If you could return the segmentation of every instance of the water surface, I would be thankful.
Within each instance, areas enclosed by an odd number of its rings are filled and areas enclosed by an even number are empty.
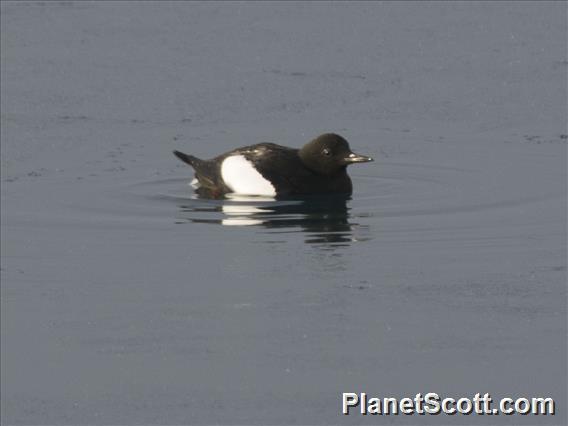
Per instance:
[[[566,423],[566,28],[564,4],[500,3],[374,3],[350,4],[14,3],[2,2],[2,422],[8,424],[507,424]],[[355,188],[351,197],[312,197],[281,200],[232,196],[214,200],[200,197],[189,184],[192,171],[171,155],[173,148],[208,158],[238,146],[267,141],[298,147],[323,131],[345,135],[354,150],[371,155],[376,162],[349,168]],[[342,391],[401,397],[430,392],[456,397],[488,392],[493,396],[554,396],[560,412],[554,417],[347,417],[340,415]]]

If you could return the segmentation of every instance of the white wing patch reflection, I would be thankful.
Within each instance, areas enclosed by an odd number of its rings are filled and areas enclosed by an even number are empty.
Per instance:
[[[258,215],[274,213],[274,210],[266,207],[260,207],[249,204],[231,204],[222,204],[222,211],[227,217],[221,221],[222,224],[228,226],[244,226],[259,225],[265,222],[265,220],[258,219]],[[227,198],[240,203],[245,202],[274,201],[274,197],[249,196],[245,196],[237,194],[226,194]],[[252,216],[257,216],[256,218],[252,218]]]

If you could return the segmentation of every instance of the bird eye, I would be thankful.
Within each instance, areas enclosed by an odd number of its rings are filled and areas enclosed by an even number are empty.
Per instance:
[[[331,151],[329,149],[325,148],[322,151],[323,155],[327,156],[331,155]]]

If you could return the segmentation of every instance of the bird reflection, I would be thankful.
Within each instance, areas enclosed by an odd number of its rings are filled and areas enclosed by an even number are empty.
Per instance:
[[[178,223],[202,223],[217,224],[225,226],[259,226],[268,229],[273,233],[301,232],[305,234],[305,242],[309,244],[348,245],[354,241],[352,228],[355,224],[350,223],[348,203],[350,196],[339,195],[311,196],[288,198],[277,198],[228,194],[221,198],[215,198],[208,194],[198,190],[193,199],[179,204],[179,218]]]

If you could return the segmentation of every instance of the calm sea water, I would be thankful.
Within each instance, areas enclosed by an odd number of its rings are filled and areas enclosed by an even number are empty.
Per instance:
[[[2,3],[2,424],[357,424],[366,423],[491,424],[564,424],[566,417],[566,73],[564,4],[501,3],[457,4],[374,3],[352,4]],[[351,197],[312,197],[281,200],[232,196],[215,200],[199,197],[189,185],[193,172],[170,154],[173,148],[207,158],[241,145],[269,141],[298,147],[325,130],[345,135],[355,151],[374,156],[376,162],[350,167],[355,189]],[[341,392],[365,392],[373,396],[413,397],[417,392],[460,398],[488,392],[494,397],[554,396],[559,413],[554,417],[460,416],[369,417],[341,415]]]

